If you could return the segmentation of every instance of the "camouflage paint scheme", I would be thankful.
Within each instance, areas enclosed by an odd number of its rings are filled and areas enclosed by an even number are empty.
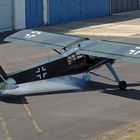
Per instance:
[[[17,84],[25,83],[30,82],[57,77],[68,75],[72,75],[82,73],[86,73],[88,74],[82,77],[86,80],[90,78],[88,73],[110,80],[109,78],[95,73],[93,71],[101,66],[105,65],[115,78],[115,82],[118,82],[120,90],[125,90],[127,86],[126,82],[120,79],[112,64],[117,60],[133,62],[140,63],[140,46],[128,44],[113,42],[104,41],[96,40],[90,40],[85,38],[81,38],[73,36],[69,36],[58,34],[44,32],[40,31],[28,30],[23,30],[12,35],[6,38],[5,41],[10,42],[17,44],[36,46],[41,47],[53,49],[55,51],[59,54],[57,58],[54,58],[48,61],[42,62],[37,64],[22,68],[12,73],[6,74],[0,66],[0,90],[2,91],[9,88],[9,89],[18,88]]]

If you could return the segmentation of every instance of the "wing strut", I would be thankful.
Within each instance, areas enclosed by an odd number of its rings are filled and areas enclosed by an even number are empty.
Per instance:
[[[121,81],[121,80],[118,74],[117,73],[117,72],[110,62],[109,62],[105,64],[108,69],[114,77],[116,79],[114,80],[112,79],[102,75],[95,73],[91,71],[90,73],[98,77],[99,77],[115,82],[117,82],[119,85],[120,90],[125,90],[127,87],[127,83],[125,81]]]
[[[120,83],[121,82],[120,78],[115,69],[110,63],[106,63],[106,67],[107,67],[114,77],[116,81],[116,82]]]
[[[126,90],[127,86],[127,83],[125,81],[121,81],[118,74],[117,73],[115,69],[112,65],[111,63],[106,63],[106,67],[107,67],[114,77],[116,81],[117,82],[118,82],[120,90]]]

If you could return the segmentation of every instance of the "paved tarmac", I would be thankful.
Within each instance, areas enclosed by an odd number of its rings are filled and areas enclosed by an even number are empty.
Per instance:
[[[120,42],[126,42],[134,44],[140,44],[140,10],[132,12],[126,13],[111,16],[98,18],[92,19],[88,19],[77,21],[75,23],[75,21],[67,23],[64,23],[52,26],[47,26],[41,27],[41,30],[45,30],[47,31],[60,33],[65,34],[73,35],[78,36],[87,37],[91,39],[98,39],[115,41]]]
[[[140,120],[140,110],[139,112],[140,104],[140,65],[130,63],[122,62],[117,62],[115,66],[121,77],[128,82],[128,89],[125,91],[120,91],[115,83],[96,77],[92,77],[92,81],[87,83],[81,79],[82,75],[58,78],[29,84],[21,85],[18,90],[7,91],[4,93],[13,94],[25,94],[25,96],[17,97],[10,97],[0,96],[0,140],[26,140],[24,139],[42,140],[92,140],[98,135],[105,132],[122,126]],[[5,68],[6,72],[10,72],[16,70],[16,68],[43,60],[52,55],[57,55],[51,51],[44,48],[40,48],[27,46],[14,46],[10,44],[6,45],[0,45],[0,64]],[[105,67],[104,67],[99,71],[107,76],[110,76]],[[131,40],[135,41],[139,35],[132,39],[130,34],[123,41],[127,39],[128,43]],[[139,18],[135,18],[126,24],[138,23]],[[48,27],[44,29],[49,30],[54,27]],[[118,42],[121,37],[121,35],[118,36]],[[120,22],[119,24],[124,24]]]

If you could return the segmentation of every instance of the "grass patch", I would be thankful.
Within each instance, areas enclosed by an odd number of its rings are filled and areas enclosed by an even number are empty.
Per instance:
[[[136,122],[136,123],[126,126],[123,127],[119,129],[113,130],[103,134],[100,135],[96,138],[92,140],[140,140],[140,122]]]
[[[140,140],[140,130],[131,134],[118,139],[119,140]]]

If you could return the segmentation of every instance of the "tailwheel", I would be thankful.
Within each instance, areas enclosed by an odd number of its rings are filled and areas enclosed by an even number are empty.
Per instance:
[[[119,81],[119,86],[120,90],[126,90],[127,86],[127,83],[125,81],[121,81],[120,83]]]
[[[91,79],[90,73],[85,73],[87,74],[84,74],[82,78],[83,78],[84,81],[89,82]]]

